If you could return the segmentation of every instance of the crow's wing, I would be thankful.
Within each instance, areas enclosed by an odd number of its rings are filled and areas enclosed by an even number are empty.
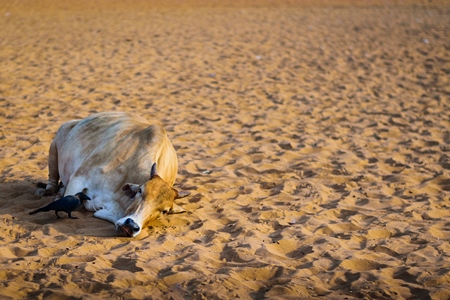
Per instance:
[[[44,208],[48,209],[45,211],[52,210],[59,211],[63,211],[68,213],[75,210],[76,209],[81,205],[81,201],[75,197],[73,196],[66,196],[49,204]]]

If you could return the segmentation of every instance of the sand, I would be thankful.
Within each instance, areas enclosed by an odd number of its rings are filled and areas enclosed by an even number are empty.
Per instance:
[[[0,298],[65,299],[265,299],[448,299],[450,295],[450,53],[450,8],[447,1],[194,1],[0,1]],[[117,237],[114,226],[83,209],[72,214],[80,219],[55,218],[54,213],[27,214],[54,198],[35,196],[36,183],[47,179],[47,150],[60,124],[101,111],[133,111],[165,127],[179,156],[179,171],[175,187],[192,193],[178,202],[188,213],[161,217],[137,239]]]

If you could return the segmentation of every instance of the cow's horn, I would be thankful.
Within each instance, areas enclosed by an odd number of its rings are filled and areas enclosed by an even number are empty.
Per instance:
[[[157,170],[157,166],[155,162],[152,166],[151,170],[150,177],[151,178],[156,175],[158,175]]]

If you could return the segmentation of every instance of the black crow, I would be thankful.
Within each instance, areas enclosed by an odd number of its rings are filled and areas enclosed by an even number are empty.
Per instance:
[[[59,211],[63,211],[67,213],[69,218],[73,219],[77,219],[77,217],[72,217],[71,212],[77,209],[82,205],[83,205],[85,200],[92,200],[81,191],[73,196],[72,195],[66,196],[60,199],[54,201],[45,206],[34,211],[29,213],[30,215],[38,213],[43,211],[45,212],[53,210],[55,211],[57,218],[61,218],[58,214]]]

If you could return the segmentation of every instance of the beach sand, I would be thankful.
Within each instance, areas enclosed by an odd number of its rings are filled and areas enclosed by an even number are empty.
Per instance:
[[[321,298],[326,299],[448,299],[450,295],[450,111],[450,8],[447,1],[268,1],[192,1],[4,1],[0,1],[0,277],[0,298],[64,299],[263,299]],[[132,111],[164,126],[179,155],[179,170],[175,187],[192,193],[178,202],[188,213],[161,217],[135,239],[117,237],[113,224],[97,219],[85,209],[72,213],[80,219],[56,218],[53,213],[27,214],[54,198],[34,196],[37,182],[46,182],[48,149],[60,124],[101,111]]]

